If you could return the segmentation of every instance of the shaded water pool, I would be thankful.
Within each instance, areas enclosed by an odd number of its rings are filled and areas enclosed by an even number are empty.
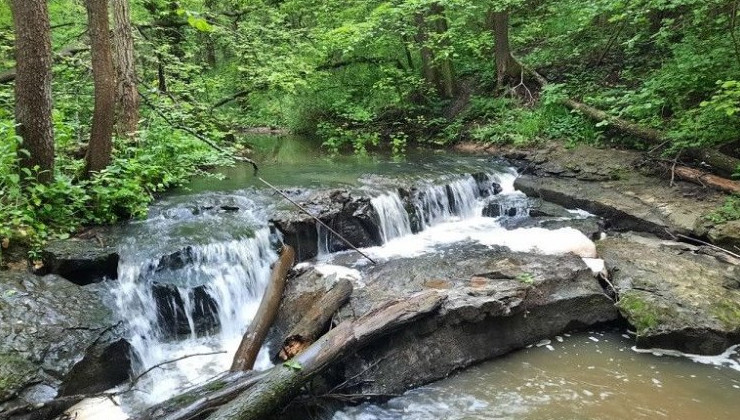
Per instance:
[[[412,390],[383,404],[363,404],[334,414],[334,420],[417,419],[654,419],[694,420],[737,418],[740,407],[740,364],[737,351],[716,357],[703,357],[693,361],[685,357],[657,356],[651,353],[638,353],[632,349],[633,341],[624,332],[611,331],[607,332],[586,332],[556,337],[533,346],[461,371],[441,381]]]

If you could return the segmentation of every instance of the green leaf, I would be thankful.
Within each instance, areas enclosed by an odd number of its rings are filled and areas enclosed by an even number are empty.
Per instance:
[[[204,19],[199,17],[189,16],[188,19],[188,24],[198,30],[204,32],[209,32],[213,31],[212,26]]]
[[[298,362],[294,360],[289,360],[285,362],[284,361],[283,366],[298,371],[302,370],[303,369],[302,365]]]

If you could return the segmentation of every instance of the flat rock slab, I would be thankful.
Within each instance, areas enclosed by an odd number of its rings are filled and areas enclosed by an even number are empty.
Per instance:
[[[42,274],[57,274],[78,285],[84,285],[102,281],[104,278],[113,279],[117,278],[119,255],[115,247],[102,244],[94,239],[70,239],[50,242],[44,249],[42,253],[42,259],[43,263]]]
[[[572,329],[581,328],[618,319],[618,313],[613,303],[604,293],[597,280],[580,258],[571,255],[549,256],[511,252],[505,248],[492,248],[471,244],[457,245],[439,253],[390,261],[367,269],[359,282],[350,272],[341,270],[329,275],[325,267],[310,268],[289,282],[275,331],[288,331],[310,304],[339,278],[350,278],[355,286],[350,302],[340,311],[337,321],[358,317],[383,302],[408,296],[423,290],[436,289],[447,297],[438,312],[395,332],[349,357],[341,368],[341,380],[351,378],[351,393],[394,394],[442,378],[454,371]]]
[[[129,371],[128,345],[122,338],[122,329],[97,293],[74,284],[56,275],[36,276],[28,273],[0,272],[0,412],[16,404],[40,402],[52,398],[58,392],[62,395],[102,391],[127,379]]]
[[[631,235],[623,235],[606,239],[597,243],[597,250],[606,263],[611,279],[619,294],[618,308],[637,331],[637,343],[639,347],[673,349],[688,353],[711,355],[720,353],[733,344],[740,343],[740,266],[722,262],[713,257],[696,253],[695,247],[685,244]]]
[[[699,201],[691,197],[686,197],[656,179],[634,174],[628,180],[606,181],[584,181],[572,178],[543,178],[529,175],[525,175],[515,180],[515,186],[529,196],[541,198],[572,209],[579,208],[598,215],[606,219],[608,228],[620,231],[639,231],[652,233],[661,237],[669,237],[670,233],[689,235],[703,235],[706,231],[705,215],[715,209],[721,202],[718,198],[706,199]]]

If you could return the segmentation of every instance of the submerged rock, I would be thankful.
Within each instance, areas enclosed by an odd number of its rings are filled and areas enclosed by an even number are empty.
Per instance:
[[[438,253],[391,261],[369,268],[361,281],[348,277],[356,284],[350,302],[341,310],[335,322],[360,316],[375,306],[430,288],[438,289],[448,297],[440,311],[432,316],[420,320],[349,356],[342,366],[325,379],[331,383],[340,383],[349,378],[351,383],[343,392],[377,394],[397,393],[446,376],[454,371],[572,329],[581,328],[617,319],[617,310],[581,258],[572,255],[552,256],[510,252],[507,248],[493,248],[472,244],[457,244]],[[273,333],[290,330],[305,308],[338,279],[338,274],[324,275],[320,270],[310,268],[289,283]]]
[[[619,297],[618,306],[620,311],[636,329],[638,347],[673,349],[688,353],[711,355],[719,354],[731,345],[740,343],[740,290],[730,287],[740,276],[740,266],[724,263],[712,257],[698,254],[685,244],[631,235],[625,235],[618,237],[608,238],[597,243],[599,255],[604,259],[609,269],[611,280],[617,290]]]
[[[42,253],[43,266],[41,274],[57,274],[78,285],[84,285],[101,281],[105,278],[116,280],[119,257],[117,250],[113,246],[105,245],[93,239],[70,239],[50,242],[44,249]]]
[[[36,403],[53,398],[57,394],[68,395],[103,391],[127,379],[129,372],[129,345],[123,338],[122,326],[103,303],[102,298],[91,290],[74,284],[56,275],[38,276],[26,273],[0,273],[0,412],[19,404]]]

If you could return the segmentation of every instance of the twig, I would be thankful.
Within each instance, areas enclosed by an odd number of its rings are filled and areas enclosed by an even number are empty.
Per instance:
[[[201,356],[205,356],[226,353],[226,351],[217,351],[213,352],[201,353],[196,353],[183,356],[156,364],[147,369],[143,372],[135,377],[129,384],[129,390],[132,389],[141,378],[156,368],[160,368],[165,365],[169,364],[185,359],[193,357]]]
[[[348,385],[350,381],[351,381],[378,365],[378,364],[383,361],[388,357],[383,357],[368,365],[366,368],[337,385],[327,392],[326,394],[332,394]]]
[[[718,246],[699,239],[694,238],[681,234],[676,234],[676,236],[687,240],[696,242],[709,247],[716,250],[723,252],[729,255],[740,259],[740,255],[726,249]]]

